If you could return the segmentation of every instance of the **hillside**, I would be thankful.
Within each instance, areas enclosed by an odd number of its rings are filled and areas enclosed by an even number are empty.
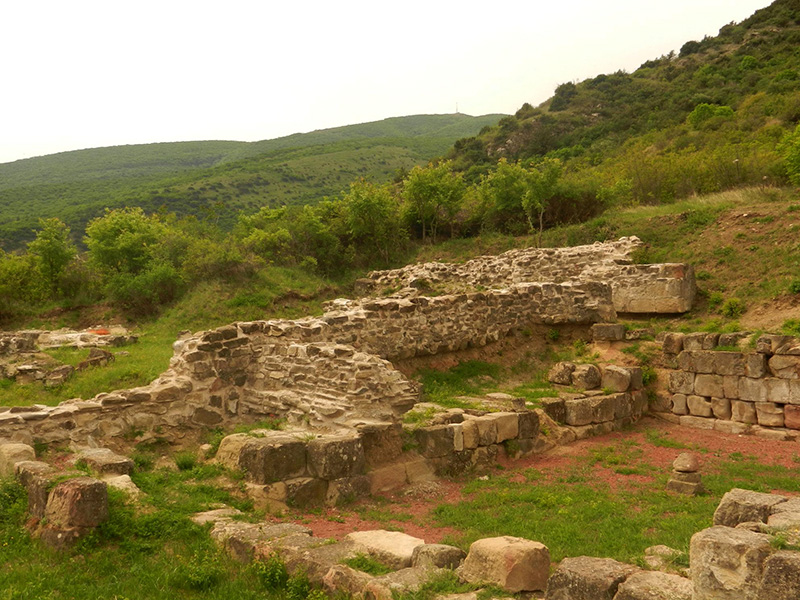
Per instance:
[[[385,182],[399,169],[408,169],[448,150],[454,141],[496,122],[502,115],[471,116],[455,114],[410,116],[323,130],[252,143],[227,141],[185,142],[124,146],[76,151],[0,164],[0,247],[10,251],[29,241],[40,217],[60,217],[75,231],[82,231],[87,222],[108,207],[138,205],[151,212],[163,208],[180,215],[211,216],[221,225],[230,227],[238,211],[253,212],[263,205],[275,206],[313,202],[340,192],[358,175]]]
[[[686,42],[678,52],[647,61],[631,74],[621,71],[578,82],[560,84],[551,98],[536,108],[528,104],[475,137],[459,140],[449,154],[474,182],[502,156],[512,160],[537,160],[545,156],[562,159],[574,183],[609,202],[659,203],[700,193],[710,193],[744,184],[787,181],[775,146],[800,120],[800,73],[798,66],[800,42],[800,1],[778,0],[741,23],[724,25],[717,36]]]

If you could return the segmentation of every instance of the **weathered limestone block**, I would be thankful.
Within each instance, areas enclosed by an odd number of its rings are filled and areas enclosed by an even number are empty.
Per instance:
[[[625,368],[614,365],[608,365],[603,368],[602,375],[601,388],[616,392],[626,392],[631,386],[631,374],[630,370]]]
[[[403,437],[402,426],[398,423],[382,423],[378,424],[366,424],[358,426],[357,430],[361,438],[367,467],[372,468],[392,462],[402,454]]]
[[[31,516],[37,519],[43,519],[50,491],[50,483],[56,472],[55,469],[46,463],[38,461],[24,461],[17,462],[15,467],[16,475],[22,486],[26,489],[28,498],[28,511]]]
[[[791,403],[791,384],[794,383],[790,380],[777,378],[767,377],[760,380],[766,388],[766,398],[768,402],[783,404]]]
[[[371,556],[386,565],[394,569],[400,569],[412,566],[412,561],[415,549],[425,544],[424,540],[400,532],[380,530],[355,532],[346,535],[345,539],[355,544],[357,549]]]
[[[751,424],[755,424],[758,422],[756,413],[755,404],[751,402],[739,401],[735,400],[731,402],[732,420],[743,423]]]
[[[769,516],[775,506],[786,501],[786,497],[774,494],[766,494],[738,488],[734,488],[724,495],[714,514],[714,525],[721,525],[732,527],[745,522],[759,522],[766,523]]]
[[[133,460],[129,458],[115,453],[109,449],[105,448],[94,448],[81,451],[77,456],[77,461],[82,461],[95,473],[102,475],[129,475],[133,472],[134,464]]]
[[[605,323],[596,323],[591,326],[592,339],[595,341],[620,341],[625,339],[625,326],[621,324]]]
[[[475,583],[488,583],[497,585],[507,591],[514,593],[524,591],[544,590],[546,588],[550,564],[550,554],[548,548],[541,543],[517,537],[504,536],[478,540],[471,545],[467,557],[458,571],[459,577],[466,582]]]
[[[616,561],[612,559],[587,557],[564,558],[547,583],[546,600],[613,600],[621,583],[640,570],[636,567]]]
[[[480,432],[477,423],[474,418],[470,417],[461,424],[462,438],[462,445],[465,450],[478,448],[480,444]]]
[[[518,435],[519,439],[531,439],[535,438],[539,435],[540,427],[540,421],[539,416],[536,412],[525,410],[527,411],[517,413],[518,419]]]
[[[755,600],[797,600],[800,596],[800,552],[792,551],[779,551],[768,557],[764,562],[762,581]]]
[[[684,371],[672,371],[669,375],[669,390],[674,393],[687,394],[694,394],[694,387],[695,373]]]
[[[359,498],[365,497],[370,494],[370,480],[368,476],[364,475],[357,475],[355,476],[342,478],[329,481],[327,488],[325,502],[326,506],[338,506],[349,503]]]
[[[571,385],[571,381],[572,373],[575,371],[576,365],[570,362],[558,362],[552,367],[548,373],[548,380],[552,383],[563,385]]]
[[[739,352],[719,351],[714,353],[714,373],[721,375],[726,375],[745,376],[747,371],[746,367],[747,363],[745,355]]]
[[[785,345],[793,339],[789,336],[766,334],[758,338],[756,345],[756,351],[759,353],[771,355],[776,354],[779,348]]]
[[[452,546],[441,544],[424,544],[414,548],[412,556],[412,566],[422,567],[454,569],[459,566],[466,556],[465,552],[459,548]]]
[[[784,427],[795,430],[800,430],[800,406],[790,405],[786,405],[784,408]]]
[[[752,426],[748,424],[733,421],[715,420],[713,430],[728,434],[741,435],[749,433]]]
[[[428,427],[420,428],[414,431],[414,434],[421,454],[428,458],[434,458],[441,457],[451,454],[455,451],[454,440],[454,430],[448,425],[435,425]],[[463,444],[463,432],[462,434],[462,446]]]
[[[582,426],[591,424],[593,422],[595,413],[593,404],[591,398],[575,398],[564,401],[565,410],[565,424],[572,426]]]
[[[676,355],[680,353],[683,349],[684,334],[680,333],[668,333],[663,336],[662,347],[664,353]]]
[[[685,351],[698,351],[703,349],[705,339],[707,334],[703,332],[695,332],[684,335],[683,345]]]
[[[497,423],[491,415],[484,415],[471,420],[477,425],[479,446],[489,446],[495,444],[497,439]]]
[[[739,377],[735,376],[723,376],[723,394],[725,398],[732,399],[739,399]]]
[[[363,474],[365,469],[365,460],[363,447],[361,439],[355,436],[326,436],[309,441],[307,448],[307,464],[309,473],[313,476],[327,480],[338,479]]]
[[[683,371],[697,373],[710,374],[714,372],[715,364],[715,352],[698,350],[685,350],[677,356],[678,367]]]
[[[681,426],[709,430],[713,429],[716,419],[692,416],[693,415],[679,416],[679,423]]]
[[[57,528],[91,528],[97,526],[108,518],[108,508],[107,487],[105,483],[89,477],[79,477],[58,483],[51,491],[45,509],[44,517],[50,527]]]
[[[711,406],[713,414],[717,419],[730,420],[732,416],[731,403],[730,399],[726,398],[715,398],[711,398]]]
[[[497,436],[495,443],[501,443],[507,440],[516,439],[519,435],[519,418],[518,413],[510,412],[500,412],[496,413],[492,413],[491,417],[495,420],[497,428]]]
[[[763,426],[772,427],[784,427],[784,415],[783,406],[769,402],[755,402],[758,424]]]
[[[550,418],[557,423],[566,423],[566,409],[565,400],[562,398],[542,398],[540,402],[543,412]]]
[[[302,508],[322,506],[326,502],[328,483],[326,480],[310,477],[298,477],[300,478],[288,479],[280,483],[285,484],[286,494],[286,504]]]
[[[622,402],[622,399],[628,394],[616,394],[614,395],[609,395],[590,397],[589,400],[592,410],[592,423],[604,423],[614,420],[618,405]]]
[[[687,406],[690,414],[694,416],[705,417],[711,417],[713,414],[711,403],[708,398],[696,395],[691,395],[687,397]]]
[[[681,576],[657,571],[642,571],[633,574],[620,584],[614,600],[692,600],[693,586],[690,580]]]
[[[723,379],[721,375],[705,374],[698,374],[695,379],[694,384],[694,393],[699,396],[714,397],[712,396],[720,397],[724,395],[723,386]]]
[[[767,359],[765,355],[756,353],[751,353],[746,355],[746,363],[745,376],[752,378],[760,378],[765,376],[768,372],[767,363]]]
[[[238,452],[233,451],[229,452],[225,445],[226,440],[235,436],[229,436],[223,439],[218,456],[218,460],[227,467],[244,471],[247,479],[253,483],[264,484],[289,479],[305,474],[306,470],[306,444],[290,435],[282,434],[258,438],[250,437],[243,441],[239,438],[235,438],[233,444],[240,447]],[[225,459],[232,456],[232,460]]]
[[[571,376],[571,385],[580,389],[595,389],[601,386],[601,374],[599,368],[591,364],[580,364],[582,365],[577,365]]]
[[[692,537],[690,545],[690,569],[694,590],[693,600],[753,600],[757,598],[765,560],[770,553],[770,536],[741,529],[735,529],[728,527],[716,526],[697,533]]]
[[[36,458],[34,448],[26,444],[14,443],[0,444],[0,477],[7,477],[15,474],[15,467],[17,463],[25,461],[35,461]]]
[[[671,403],[672,404],[671,409],[672,413],[678,415],[689,415],[688,403],[688,399],[686,395],[681,393],[672,394]]]
[[[800,356],[780,355],[775,355],[770,358],[768,364],[769,370],[771,374],[777,377],[785,379],[800,379]]]

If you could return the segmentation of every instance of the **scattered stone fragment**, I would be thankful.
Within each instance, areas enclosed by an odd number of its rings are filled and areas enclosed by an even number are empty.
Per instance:
[[[363,551],[389,567],[399,569],[412,566],[412,562],[414,551],[418,546],[424,545],[424,540],[400,532],[380,530],[355,532],[347,535],[345,539],[352,542]]]

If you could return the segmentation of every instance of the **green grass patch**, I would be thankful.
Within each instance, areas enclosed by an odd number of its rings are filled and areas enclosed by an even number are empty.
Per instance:
[[[355,557],[343,560],[342,563],[354,569],[376,576],[383,575],[392,572],[392,569],[379,561],[369,556],[359,552]]]
[[[497,386],[502,376],[502,367],[496,364],[473,360],[462,362],[446,371],[441,371],[433,369],[423,369],[419,371],[418,376],[422,383],[426,400],[447,407],[468,407],[464,401],[456,397],[482,394],[486,390]]]

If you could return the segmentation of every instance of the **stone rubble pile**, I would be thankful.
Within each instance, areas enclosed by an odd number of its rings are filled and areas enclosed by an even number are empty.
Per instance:
[[[383,290],[406,288],[425,290],[465,291],[480,288],[499,288],[522,282],[543,281],[562,283],[569,281],[600,282],[611,284],[614,307],[618,313],[680,313],[690,310],[696,291],[693,269],[684,264],[633,265],[632,253],[644,246],[637,237],[626,237],[616,241],[566,248],[532,248],[511,250],[498,256],[482,256],[458,265],[434,262],[410,265],[400,269],[371,272],[368,277],[357,282],[357,292],[363,295],[379,295]]]
[[[667,483],[667,489],[682,494],[694,496],[704,492],[699,471],[700,465],[698,457],[692,453],[681,453],[673,463],[673,470],[670,478]]]

